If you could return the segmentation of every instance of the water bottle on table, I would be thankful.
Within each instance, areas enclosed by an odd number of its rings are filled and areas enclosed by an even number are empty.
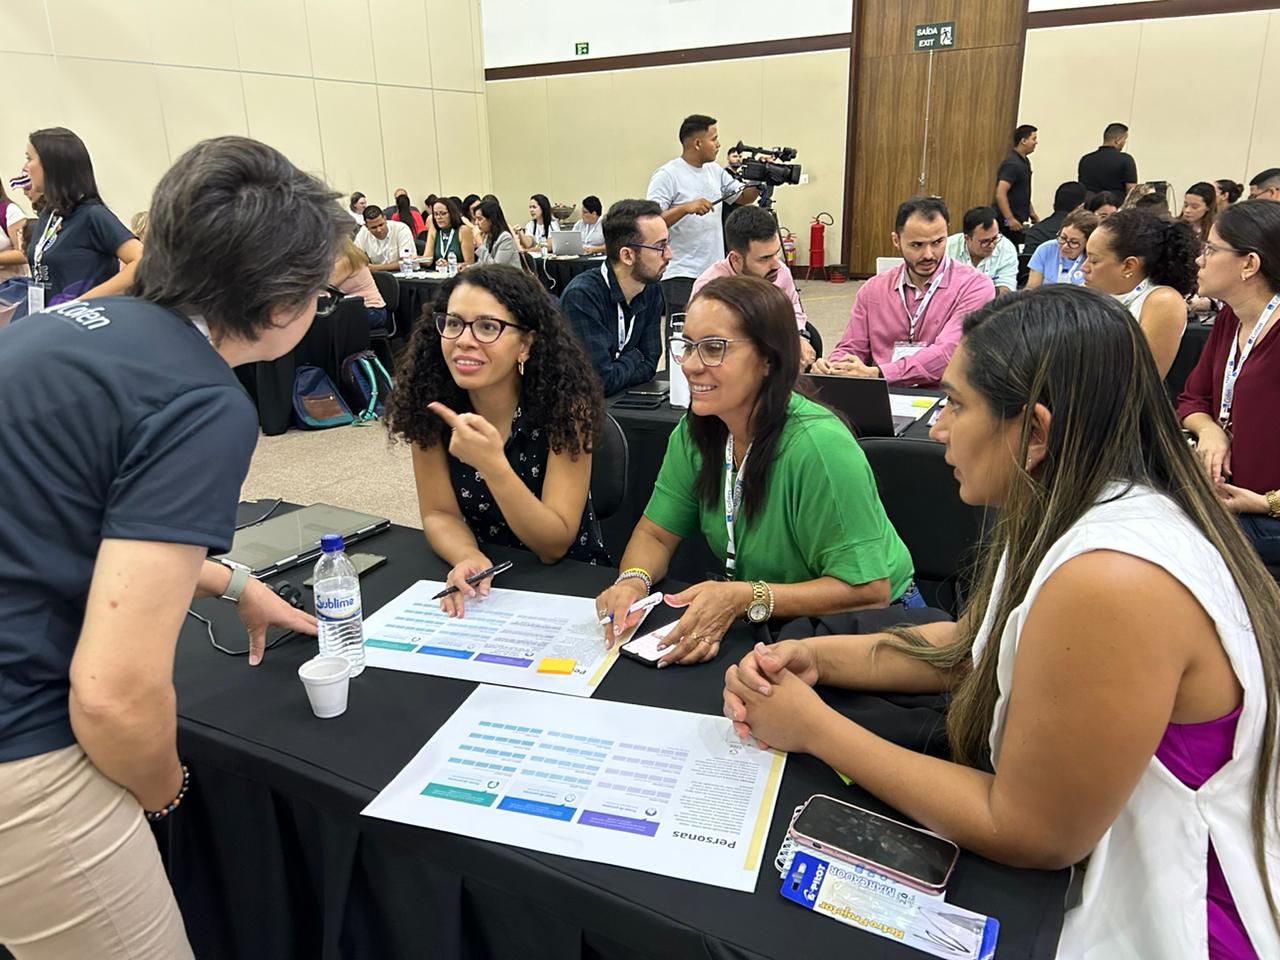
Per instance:
[[[327,534],[321,537],[322,554],[316,564],[314,572],[314,591],[320,656],[342,656],[352,664],[350,676],[355,677],[364,669],[365,657],[360,586],[357,572],[345,553],[343,537],[338,534]]]
[[[417,271],[416,252],[414,248],[406,246],[400,253],[400,271],[411,276]]]
[[[456,276],[458,272],[458,261],[455,253],[449,252],[447,260],[448,265],[447,274],[450,278]]]

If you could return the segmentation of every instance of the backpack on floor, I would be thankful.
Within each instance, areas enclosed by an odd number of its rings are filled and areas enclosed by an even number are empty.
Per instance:
[[[385,404],[394,385],[392,379],[373,351],[365,350],[346,357],[341,366],[341,381],[346,394],[356,411],[354,418],[357,425],[384,416]]]
[[[320,429],[349,424],[354,420],[349,408],[328,376],[320,367],[303,365],[296,368],[293,389],[293,406],[295,418],[300,426],[313,429]]]

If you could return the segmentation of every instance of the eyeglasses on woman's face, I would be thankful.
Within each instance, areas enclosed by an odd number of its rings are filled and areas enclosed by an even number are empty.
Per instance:
[[[1207,240],[1203,245],[1205,257],[1219,253],[1225,253],[1237,256],[1244,256],[1248,254],[1229,246],[1219,245]]]
[[[1065,250],[1079,251],[1084,245],[1084,240],[1079,238],[1072,238],[1064,233],[1058,233],[1057,240]]]
[[[683,337],[672,337],[669,342],[669,348],[672,359],[678,364],[683,365],[695,349],[702,364],[709,367],[719,366],[724,363],[730,343],[747,342],[747,338],[708,337],[698,341],[693,341]]]
[[[467,320],[454,314],[436,313],[434,319],[437,330],[443,339],[455,340],[461,337],[464,330],[469,328],[475,340],[480,343],[487,344],[496,342],[508,327],[523,331],[530,328],[494,317],[481,315],[472,320]]]

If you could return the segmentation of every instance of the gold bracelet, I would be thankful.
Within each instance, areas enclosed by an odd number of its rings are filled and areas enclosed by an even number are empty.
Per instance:
[[[640,579],[644,583],[646,596],[653,593],[653,581],[649,572],[643,568],[633,567],[622,571],[615,582],[615,585],[627,579]]]
[[[1264,494],[1267,503],[1269,516],[1280,519],[1280,490],[1271,490]]]

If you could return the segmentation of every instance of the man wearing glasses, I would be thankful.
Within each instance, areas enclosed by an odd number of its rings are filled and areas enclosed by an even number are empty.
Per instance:
[[[1000,235],[997,210],[989,206],[979,206],[966,211],[963,220],[963,232],[949,236],[947,244],[947,254],[953,261],[971,266],[991,278],[998,295],[1016,290],[1018,265],[1016,249],[1008,238]]]
[[[664,304],[660,281],[673,256],[660,205],[650,200],[627,199],[614,203],[605,215],[603,229],[606,260],[600,267],[580,274],[569,283],[561,298],[562,308],[602,381],[606,397],[653,379],[662,350],[661,326]]]

